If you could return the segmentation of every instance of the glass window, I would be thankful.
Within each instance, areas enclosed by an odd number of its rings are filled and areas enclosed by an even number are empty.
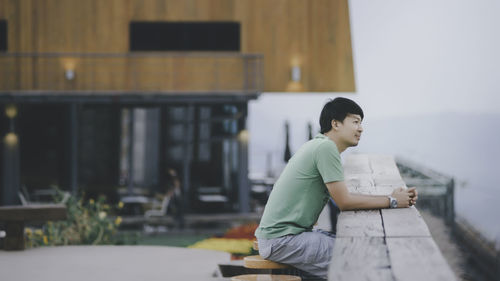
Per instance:
[[[131,22],[129,27],[130,37],[130,50],[133,51],[240,51],[240,23],[236,22]]]
[[[7,21],[5,20],[0,20],[0,52],[6,52],[7,50],[7,38],[8,40],[7,31]]]

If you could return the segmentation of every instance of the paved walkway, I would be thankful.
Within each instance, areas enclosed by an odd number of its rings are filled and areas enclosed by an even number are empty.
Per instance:
[[[7,252],[0,249],[0,279],[7,281],[101,281],[119,280],[124,281],[152,281],[203,280],[213,281],[218,279],[212,277],[214,272],[217,268],[217,263],[229,261],[230,257],[228,253],[207,250],[154,246],[65,246],[63,247],[42,247],[23,251]]]

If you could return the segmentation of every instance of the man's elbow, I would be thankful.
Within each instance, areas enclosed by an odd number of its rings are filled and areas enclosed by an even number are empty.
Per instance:
[[[354,209],[353,208],[352,203],[352,196],[351,198],[350,194],[346,194],[346,195],[339,198],[338,197],[338,201],[335,201],[337,205],[338,208],[342,211],[346,211]]]
[[[345,211],[349,209],[346,203],[342,202],[337,203],[337,207],[342,211]]]

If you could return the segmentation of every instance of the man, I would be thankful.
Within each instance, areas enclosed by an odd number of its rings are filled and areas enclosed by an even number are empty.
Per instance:
[[[326,279],[335,240],[332,234],[322,231],[312,231],[313,226],[316,222],[323,208],[331,196],[340,210],[375,209],[394,207],[408,207],[416,203],[417,195],[415,188],[405,189],[401,188],[397,189],[389,196],[373,196],[349,193],[344,181],[343,171],[340,154],[348,148],[357,145],[363,132],[362,123],[364,116],[362,109],[354,101],[344,98],[337,98],[325,104],[320,116],[320,134],[303,145],[290,160],[274,186],[265,208],[260,224],[255,233],[259,244],[259,252],[262,257],[273,261],[291,265],[307,273],[322,279]]]

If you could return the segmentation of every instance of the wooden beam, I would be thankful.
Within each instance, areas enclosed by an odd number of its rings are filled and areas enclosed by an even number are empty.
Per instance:
[[[383,281],[388,281],[393,280],[387,248],[383,237],[347,237],[343,238],[336,238],[333,256],[329,269],[328,280],[343,281],[341,280],[352,281],[360,280]]]
[[[454,275],[433,239],[430,237],[406,237],[402,238],[387,238],[387,245],[392,271],[396,280],[401,281],[410,281],[425,280],[427,281],[456,280],[456,276]]]
[[[379,210],[372,210],[368,211],[347,211],[341,212],[338,219],[337,228],[337,237],[384,237],[384,232],[381,215]]]
[[[387,237],[431,237],[428,227],[420,214],[414,206],[409,208],[387,209],[381,209],[385,232]]]

